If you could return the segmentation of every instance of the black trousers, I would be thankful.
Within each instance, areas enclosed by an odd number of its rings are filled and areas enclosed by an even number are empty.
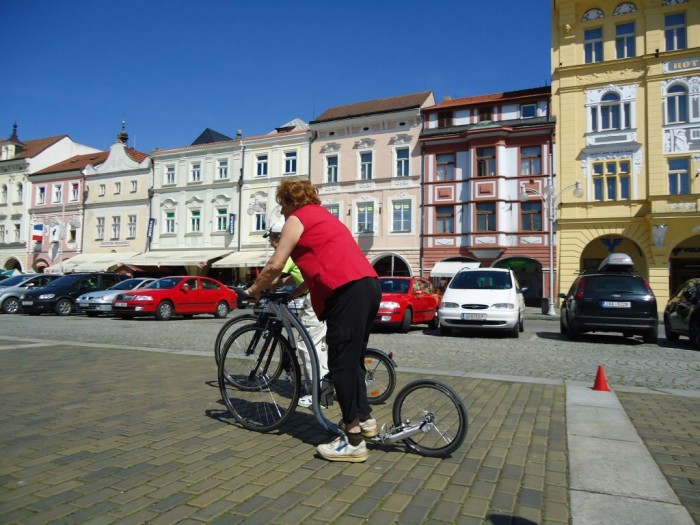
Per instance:
[[[325,307],[327,328],[326,341],[328,349],[328,365],[340,406],[344,422],[349,423],[358,418],[365,419],[372,414],[367,399],[364,363],[365,353],[372,324],[378,310],[381,299],[381,290],[377,278],[367,277],[347,284],[336,290],[326,302]]]

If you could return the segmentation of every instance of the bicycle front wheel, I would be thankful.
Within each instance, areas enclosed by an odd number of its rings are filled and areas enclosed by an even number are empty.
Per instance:
[[[409,383],[398,392],[392,411],[394,426],[420,424],[424,431],[403,440],[409,448],[421,455],[429,457],[446,457],[459,448],[466,436],[468,428],[468,419],[466,410],[459,396],[449,387],[443,383],[434,380],[420,379]]]
[[[366,348],[364,363],[365,373],[365,380],[367,392],[367,399],[370,404],[378,404],[382,403],[391,396],[395,388],[396,382],[396,374],[394,366],[389,356],[378,350],[370,348]]]
[[[225,345],[231,335],[244,324],[250,324],[258,321],[258,316],[254,314],[242,314],[244,315],[234,317],[227,321],[222,327],[217,335],[214,346],[214,353],[215,361],[218,366]]]
[[[248,325],[240,328],[231,336],[223,351],[218,369],[218,380],[222,399],[235,419],[245,428],[261,432],[267,432],[279,428],[290,417],[297,405],[301,386],[301,376],[298,362],[287,340],[280,334],[256,325]]]

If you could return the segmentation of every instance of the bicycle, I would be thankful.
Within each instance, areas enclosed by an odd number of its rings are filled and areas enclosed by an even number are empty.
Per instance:
[[[391,355],[374,348],[367,348],[365,353],[364,364],[366,379],[368,402],[372,404],[381,404],[392,395],[396,385],[396,364]],[[233,334],[243,325],[252,324],[258,324],[264,326],[272,320],[275,316],[274,312],[266,309],[267,299],[263,299],[255,308],[253,314],[247,313],[229,320],[224,324],[217,335],[214,346],[215,360],[218,368],[223,350],[231,344]],[[296,338],[293,333],[293,326],[288,322],[281,320],[286,336],[287,342],[294,346],[296,351]],[[247,385],[237,384],[235,379],[230,378],[231,384],[245,389]],[[281,371],[277,370],[271,377],[276,378]],[[293,315],[295,311],[287,306],[287,308]],[[306,377],[307,383],[311,384],[311,378]],[[244,293],[239,289],[239,296]],[[333,400],[329,398],[330,405]],[[327,402],[323,404],[330,406]]]
[[[300,333],[310,352],[312,375],[312,410],[319,424],[325,429],[342,436],[344,431],[326,418],[321,410],[322,396],[327,403],[329,394],[326,388],[322,391],[316,351],[305,329],[286,305],[287,294],[270,292],[262,295],[268,299],[265,310],[270,316],[267,322],[244,325],[236,330],[225,346],[218,367],[218,381],[222,399],[235,420],[246,429],[262,432],[268,432],[279,428],[288,420],[296,408],[301,389],[301,371],[294,349],[283,332],[283,324],[287,323]],[[431,457],[447,457],[464,442],[468,428],[468,417],[463,402],[449,386],[436,380],[418,379],[409,383],[398,392],[392,408],[392,425],[383,424],[376,437],[369,439],[370,443],[395,444],[401,441],[411,450],[421,455]]]

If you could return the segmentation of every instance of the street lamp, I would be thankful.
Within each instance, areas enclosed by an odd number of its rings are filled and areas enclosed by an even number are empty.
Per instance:
[[[521,202],[526,202],[531,194],[538,197],[543,201],[548,223],[549,263],[549,291],[548,310],[547,315],[553,316],[556,315],[555,309],[554,290],[554,250],[553,246],[554,232],[554,226],[556,219],[556,213],[559,200],[563,193],[568,190],[574,188],[573,194],[575,198],[581,198],[584,193],[579,181],[564,188],[557,193],[551,178],[545,187],[542,191],[532,188],[526,187],[524,183],[521,184],[519,197]]]

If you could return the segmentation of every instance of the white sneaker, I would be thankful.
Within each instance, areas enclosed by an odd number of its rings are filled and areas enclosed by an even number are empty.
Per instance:
[[[377,428],[377,424],[375,419],[370,417],[370,418],[363,422],[361,420],[359,423],[361,429],[361,433],[364,438],[371,438],[375,437],[378,433]]]
[[[368,454],[365,442],[361,441],[358,446],[352,446],[345,436],[340,436],[333,441],[327,444],[322,444],[317,447],[318,453],[327,460],[332,461],[362,462],[366,461]]]
[[[299,406],[307,408],[311,406],[312,404],[312,395],[306,395],[300,397],[298,403]]]

